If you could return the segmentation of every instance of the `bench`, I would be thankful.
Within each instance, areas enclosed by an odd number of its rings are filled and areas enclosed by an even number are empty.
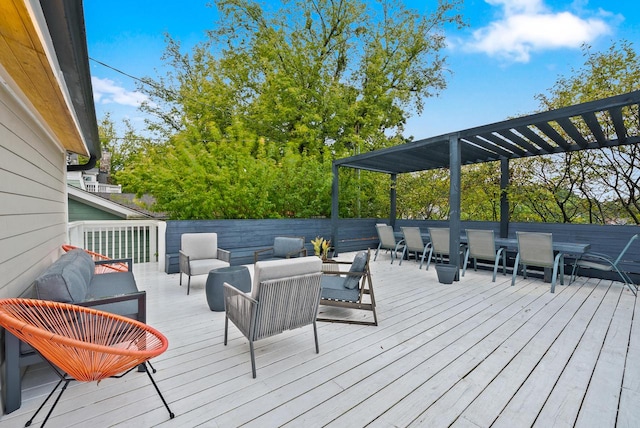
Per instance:
[[[146,323],[146,295],[144,291],[139,291],[131,268],[132,259],[115,259],[94,262],[91,257],[83,249],[74,249],[64,254],[40,275],[20,297],[63,302],[85,306],[128,317]],[[5,361],[2,373],[2,389],[5,414],[18,410],[21,404],[21,372],[24,367],[43,361],[41,356],[13,335],[5,331],[4,343]],[[113,263],[124,263],[129,267],[127,272],[95,273],[96,265],[107,265]]]

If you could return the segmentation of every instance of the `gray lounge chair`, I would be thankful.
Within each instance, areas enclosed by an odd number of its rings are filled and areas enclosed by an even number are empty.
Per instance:
[[[228,283],[224,283],[225,314],[225,327],[224,344],[227,345],[229,320],[235,325],[249,341],[253,378],[257,377],[254,350],[254,341],[279,334],[285,331],[313,324],[316,352],[319,353],[318,339],[316,325],[321,286],[322,260],[316,256],[297,258],[257,262],[254,267],[254,278],[251,296]]]
[[[323,265],[330,268],[325,270],[322,278],[321,306],[327,306],[372,311],[373,321],[364,321],[342,318],[330,318],[323,315],[318,321],[368,325],[378,325],[377,319],[375,298],[369,265],[370,257],[370,250],[358,252],[352,262],[346,262],[334,261]],[[340,270],[339,266],[350,266],[348,271]],[[368,301],[364,300],[368,294]]]
[[[555,287],[558,274],[559,272],[561,285],[564,285],[564,255],[560,252],[554,257],[552,233],[524,232],[516,232],[518,243],[518,252],[515,260],[512,278],[512,286],[514,286],[519,266],[522,265],[523,278],[527,278],[527,266],[533,266],[553,269],[551,281],[551,293],[555,293]]]
[[[412,252],[415,254],[416,261],[418,261],[419,256],[417,255],[421,254],[419,268],[421,269],[427,252],[431,246],[430,242],[426,244],[423,241],[419,227],[400,227],[404,238],[404,244],[405,244],[401,259],[399,264],[401,265],[405,256]]]
[[[258,250],[254,252],[254,263],[259,261],[280,259],[284,259],[307,256],[307,251],[304,246],[305,242],[305,237],[287,237],[283,236],[281,237],[275,237],[273,247]]]
[[[450,250],[450,233],[449,228],[428,228],[430,237],[431,243],[426,269],[428,270],[433,256],[437,263],[439,256],[441,263],[444,259],[444,256],[451,257]],[[463,248],[462,243],[456,257],[460,257],[462,253],[461,249]],[[459,264],[459,259],[452,263],[453,264]]]
[[[606,272],[616,272],[628,288],[636,295],[638,288],[634,283],[626,272],[621,267],[623,257],[631,245],[639,236],[639,234],[634,234],[629,240],[615,260],[605,254],[593,252],[584,253],[581,257],[576,260],[572,272],[570,283],[574,280],[577,275],[580,268],[594,269]]]
[[[462,276],[465,275],[469,258],[473,259],[474,270],[477,270],[477,260],[490,260],[494,262],[493,277],[491,282],[495,282],[500,259],[502,258],[503,275],[506,275],[506,252],[504,248],[500,248],[496,250],[495,238],[493,230],[482,230],[466,229],[467,239],[467,247],[464,260]]]
[[[385,249],[391,252],[391,264],[393,263],[394,257],[397,258],[399,251],[404,250],[404,241],[402,240],[396,243],[393,227],[388,225],[381,224],[377,224],[376,227],[379,239],[379,243],[374,257],[374,261],[376,260],[380,249]]]

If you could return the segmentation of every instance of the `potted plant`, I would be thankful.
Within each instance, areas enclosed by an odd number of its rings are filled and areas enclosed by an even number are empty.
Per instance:
[[[328,257],[328,253],[330,248],[330,240],[326,240],[322,237],[317,236],[314,240],[309,241],[312,243],[314,250],[314,254],[319,257],[324,261],[326,261]]]

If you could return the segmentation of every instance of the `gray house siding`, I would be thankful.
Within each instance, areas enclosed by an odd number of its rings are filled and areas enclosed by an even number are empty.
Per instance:
[[[5,85],[0,85],[0,297],[13,297],[18,295],[31,283],[33,279],[59,256],[61,245],[65,242],[67,213],[66,202],[65,153],[51,138],[34,117]]]

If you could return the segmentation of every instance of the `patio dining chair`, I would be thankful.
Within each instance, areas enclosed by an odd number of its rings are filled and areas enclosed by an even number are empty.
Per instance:
[[[551,293],[555,292],[556,281],[559,273],[561,285],[564,285],[564,258],[563,253],[559,252],[554,256],[552,233],[528,232],[521,232],[517,231],[518,251],[515,261],[512,278],[512,286],[514,286],[519,266],[522,265],[523,278],[527,278],[527,266],[533,266],[552,269],[551,286]]]
[[[376,224],[376,228],[379,239],[379,244],[376,250],[374,257],[374,261],[376,260],[380,249],[384,249],[388,250],[391,254],[391,265],[394,259],[398,257],[398,251],[404,251],[404,239],[397,242],[394,233],[393,227],[389,225],[381,224]]]
[[[450,233],[449,228],[432,228],[428,228],[431,242],[426,269],[428,270],[433,257],[437,263],[439,256],[442,262],[444,256],[451,257],[450,250]],[[463,245],[461,243],[458,253],[458,257],[461,257]],[[456,264],[460,262],[457,260]]]
[[[151,374],[148,360],[163,353],[169,347],[166,337],[152,327],[129,318],[77,305],[43,300],[13,298],[0,300],[0,324],[8,331],[37,350],[53,369],[60,379],[51,392],[25,426],[29,426],[58,388],[62,387],[53,405],[48,412],[41,426],[45,425],[70,382],[74,380],[85,382],[98,381],[111,377],[120,378],[142,364],[168,412],[170,418],[175,418]]]
[[[490,260],[494,262],[493,277],[491,282],[495,282],[500,259],[502,259],[503,275],[506,275],[506,252],[504,248],[500,248],[496,250],[495,238],[493,230],[484,230],[466,229],[467,239],[467,246],[463,265],[462,276],[465,275],[469,259],[473,259],[474,270],[477,270],[477,260]]]
[[[574,264],[571,276],[570,283],[573,281],[578,274],[580,268],[593,269],[605,272],[613,272],[617,273],[626,286],[636,295],[638,288],[634,283],[626,272],[622,269],[623,257],[631,245],[640,235],[640,234],[634,234],[629,240],[623,249],[619,254],[615,260],[605,254],[594,252],[589,252],[585,253],[578,258]]]
[[[419,268],[421,269],[427,252],[431,246],[430,242],[424,244],[419,227],[400,227],[404,238],[404,249],[399,264],[401,265],[404,257],[412,252],[415,254],[416,263],[419,257],[418,254],[421,254]]]

